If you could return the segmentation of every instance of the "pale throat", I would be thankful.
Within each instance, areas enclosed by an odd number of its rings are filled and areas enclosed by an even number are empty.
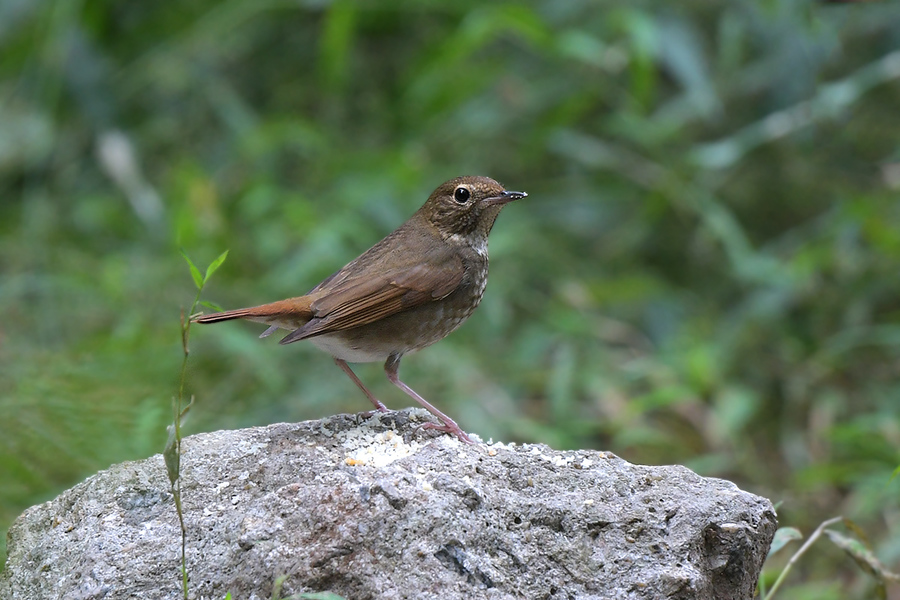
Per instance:
[[[468,246],[478,254],[486,259],[488,258],[488,242],[487,237],[481,236],[476,236],[473,240],[471,236],[454,233],[446,237],[447,240],[455,244]]]

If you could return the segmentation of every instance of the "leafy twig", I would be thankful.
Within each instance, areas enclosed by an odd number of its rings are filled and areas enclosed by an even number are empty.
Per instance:
[[[210,264],[203,275],[183,250],[180,252],[188,264],[197,292],[186,319],[182,308],[180,320],[183,356],[177,395],[173,399],[173,423],[168,426],[168,440],[163,454],[181,530],[181,564],[183,597],[187,600],[189,592],[189,583],[186,565],[186,530],[182,505],[181,490],[180,464],[182,436],[181,427],[184,418],[195,401],[192,395],[186,406],[184,400],[187,366],[189,354],[190,318],[200,301],[200,296],[205,285],[214,272],[218,269],[227,257],[228,251],[224,252]]]
[[[776,580],[768,594],[762,600],[770,600],[782,583],[793,566],[808,549],[822,534],[827,526],[843,521],[843,517],[839,516],[822,522],[813,533],[801,547],[790,559]]]

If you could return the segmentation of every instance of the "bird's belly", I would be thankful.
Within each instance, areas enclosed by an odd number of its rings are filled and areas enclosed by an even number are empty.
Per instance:
[[[308,339],[314,346],[336,358],[353,363],[378,362],[386,360],[392,352],[385,352],[383,348],[376,347],[370,344],[362,346],[353,343],[353,340],[346,339],[347,335],[342,332],[326,334]]]

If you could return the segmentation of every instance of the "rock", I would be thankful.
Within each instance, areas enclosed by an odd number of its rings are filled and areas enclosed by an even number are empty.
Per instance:
[[[473,599],[750,598],[777,524],[770,501],[744,492],[728,481],[701,477],[681,466],[635,466],[609,453],[586,450],[559,452],[542,445],[467,446],[455,438],[416,428],[427,413],[417,408],[373,417],[339,415],[326,420],[196,435],[184,440],[182,491],[187,531],[187,564],[192,598],[223,600],[229,591],[235,600],[271,598],[276,578],[285,576],[280,596],[326,590],[352,600],[410,598]],[[0,575],[0,599],[180,599],[180,530],[161,455],[141,461],[116,465],[93,476],[49,502],[28,509],[9,530],[7,567]]]

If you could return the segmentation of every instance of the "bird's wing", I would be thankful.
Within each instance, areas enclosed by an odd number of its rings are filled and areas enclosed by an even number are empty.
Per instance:
[[[457,255],[421,256],[416,264],[373,277],[371,273],[363,273],[355,277],[345,278],[332,287],[327,285],[317,287],[312,296],[320,296],[310,304],[313,317],[309,322],[286,336],[280,343],[284,344],[331,332],[366,325],[419,305],[444,298],[458,288],[463,279],[464,267],[461,259]]]

